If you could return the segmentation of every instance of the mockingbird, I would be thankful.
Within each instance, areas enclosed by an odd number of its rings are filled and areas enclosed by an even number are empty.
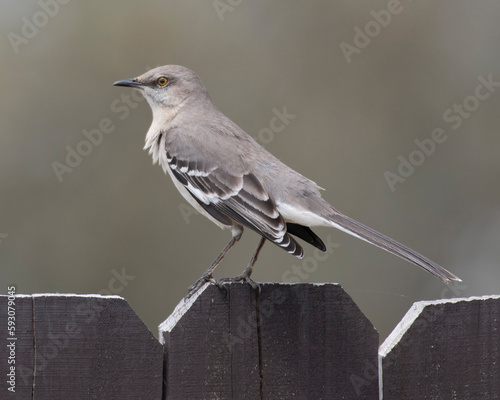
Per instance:
[[[293,255],[302,259],[303,249],[293,236],[297,237],[325,252],[325,244],[309,227],[326,226],[334,227],[385,250],[415,264],[445,281],[461,281],[455,275],[413,250],[339,212],[322,198],[317,184],[287,166],[263,148],[257,142],[217,109],[200,79],[192,70],[181,66],[169,65],[153,69],[138,77],[115,82],[114,86],[126,86],[141,90],[153,111],[153,121],[147,133],[145,148],[170,176],[182,196],[198,211],[221,228],[231,229],[232,238],[198,281],[190,289],[195,289],[207,281],[215,282],[212,276],[214,270],[231,247],[241,238],[245,226],[262,236],[246,270],[235,279],[252,283],[250,276],[259,253],[266,239]]]

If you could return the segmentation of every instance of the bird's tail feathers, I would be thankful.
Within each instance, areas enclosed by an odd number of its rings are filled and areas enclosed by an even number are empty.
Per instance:
[[[340,213],[335,213],[326,217],[329,223],[336,228],[361,239],[406,260],[422,268],[428,272],[438,277],[446,282],[453,281],[462,281],[459,278],[439,265],[415,251],[392,239],[370,228],[351,218]]]

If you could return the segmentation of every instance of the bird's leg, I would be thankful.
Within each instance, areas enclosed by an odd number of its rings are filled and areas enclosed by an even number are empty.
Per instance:
[[[228,252],[241,237],[241,232],[239,235],[233,236],[229,242],[222,250],[205,272],[197,281],[188,288],[189,292],[189,296],[195,292],[200,288],[207,282],[211,282],[218,285],[218,282],[213,278],[212,273]]]
[[[248,265],[243,272],[243,273],[238,276],[233,280],[238,281],[244,281],[251,285],[253,289],[257,289],[258,287],[257,285],[250,277],[253,271],[253,268],[257,260],[259,254],[266,240],[263,236],[261,238],[250,260]]]

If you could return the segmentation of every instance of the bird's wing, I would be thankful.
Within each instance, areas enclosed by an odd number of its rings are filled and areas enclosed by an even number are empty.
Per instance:
[[[172,154],[168,150],[166,153],[168,165],[176,179],[183,184],[198,203],[213,217],[225,225],[232,225],[233,221],[255,231],[273,243],[281,247],[288,252],[298,257],[303,257],[303,249],[287,232],[287,226],[285,221],[278,211],[275,204],[255,175],[249,172],[245,173],[234,171],[229,171],[219,166],[202,159],[188,159],[178,154]]]

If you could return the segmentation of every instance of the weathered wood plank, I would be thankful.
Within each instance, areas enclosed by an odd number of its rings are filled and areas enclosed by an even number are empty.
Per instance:
[[[383,400],[418,399],[464,399],[471,400],[500,399],[500,296],[417,302],[414,305],[380,348],[380,365],[382,370]]]
[[[23,348],[18,348],[18,355],[34,353],[34,363],[26,366],[32,370],[25,374],[27,378],[32,380],[33,395],[37,400],[54,399],[162,399],[163,357],[161,346],[148,329],[123,299],[117,296],[81,295],[34,295],[30,298],[33,306],[24,311],[20,310],[19,317],[31,320],[33,329],[31,340],[26,341]]]
[[[227,292],[207,284],[189,300],[183,300],[174,312],[160,327],[160,338],[165,344],[166,387],[167,399],[252,399],[259,390],[259,371],[255,367],[258,362],[258,349],[256,339],[248,329],[247,325],[255,327],[255,294],[244,285],[230,285]],[[234,327],[234,337],[230,327]]]
[[[377,355],[378,334],[351,299],[339,285],[287,284],[260,284],[260,294],[246,284],[227,284],[225,292],[212,285],[206,285],[191,299],[183,301],[174,312],[160,327],[160,337],[165,346],[167,399],[218,399],[223,398],[254,399],[328,399],[345,398],[378,399]]]

